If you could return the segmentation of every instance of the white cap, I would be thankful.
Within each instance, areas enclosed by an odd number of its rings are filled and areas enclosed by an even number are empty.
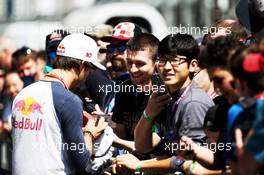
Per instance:
[[[69,57],[77,59],[84,61],[86,61],[91,63],[97,67],[103,70],[107,70],[106,69],[102,64],[101,65],[97,59],[98,48],[96,42],[91,38],[83,34],[71,34],[67,36],[60,42],[60,43],[57,48],[57,52],[56,53],[58,56],[62,56]]]

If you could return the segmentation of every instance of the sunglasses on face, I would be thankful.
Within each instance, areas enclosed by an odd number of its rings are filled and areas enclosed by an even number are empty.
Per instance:
[[[124,52],[125,51],[127,47],[126,48],[126,44],[109,44],[111,45],[107,45],[107,51],[108,53],[112,53],[116,51],[119,52]]]

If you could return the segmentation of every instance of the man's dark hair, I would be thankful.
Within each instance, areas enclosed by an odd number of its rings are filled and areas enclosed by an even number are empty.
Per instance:
[[[22,65],[29,61],[30,60],[36,61],[36,51],[33,50],[28,47],[24,46],[14,52],[12,55],[12,69],[17,69]]]
[[[231,34],[230,32],[231,37],[233,37],[239,41],[243,41],[247,39],[248,37],[248,33],[245,27],[240,24],[239,22],[234,22],[236,23],[232,23],[230,26],[230,28]]]
[[[187,62],[190,63],[192,59],[196,59],[198,58],[199,50],[198,44],[194,38],[193,37],[193,36],[186,34],[182,34],[178,33],[175,35],[169,35],[164,38],[160,43],[159,47],[158,48],[158,52],[159,56],[165,57],[169,57],[179,55],[186,56],[187,58]]]
[[[44,60],[42,61],[46,61],[46,51],[45,50],[41,50],[37,52],[36,55],[36,60],[39,59]]]
[[[69,71],[70,70],[74,70],[78,75],[80,72],[80,67],[82,63],[82,61],[74,58],[61,56],[57,56],[54,68],[57,68]],[[85,67],[88,67],[90,63],[86,62],[83,63]]]
[[[239,41],[238,41],[233,37],[219,37],[214,40],[210,40],[210,42],[208,42],[206,48],[202,50],[202,51],[199,57],[201,58],[197,61],[199,61],[199,65],[204,68],[220,67],[221,68],[229,70],[228,69],[228,62],[229,56],[239,45]]]
[[[249,47],[243,46],[237,49],[230,59],[229,65],[230,67],[231,72],[235,78],[246,81],[246,83],[248,87],[254,94],[255,95],[263,91],[264,89],[264,76],[263,72],[249,73],[244,70],[243,65],[244,58],[249,54],[256,53],[260,53],[258,47],[254,45],[252,45]]]
[[[136,52],[141,50],[144,51],[145,49],[149,49],[151,54],[152,54],[152,59],[154,60],[157,54],[157,52],[159,44],[159,40],[152,34],[147,33],[143,33],[134,37],[128,41],[127,46],[127,50],[131,52]]]
[[[247,39],[248,35],[247,29],[243,26],[236,20],[228,19],[221,19],[217,21],[211,26],[212,28],[215,27],[217,31],[222,28],[226,28],[224,29],[229,30],[228,35],[230,35],[238,40],[238,41],[242,39],[243,40]]]

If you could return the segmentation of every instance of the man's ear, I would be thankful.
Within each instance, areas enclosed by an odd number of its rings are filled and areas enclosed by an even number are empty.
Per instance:
[[[192,59],[189,65],[189,70],[192,74],[193,73],[200,67],[198,67],[198,63],[197,59]]]
[[[90,71],[91,68],[89,67],[89,63],[84,61],[82,61],[81,65],[78,71],[79,71],[79,75],[81,72],[82,71]]]
[[[80,67],[80,71],[83,67],[85,70],[90,69],[91,69],[91,66],[89,65],[93,65],[91,63],[84,61],[82,61],[82,63]]]

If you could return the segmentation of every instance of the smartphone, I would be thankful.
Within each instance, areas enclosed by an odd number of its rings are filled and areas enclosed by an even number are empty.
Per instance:
[[[104,117],[105,119],[105,123],[106,121],[111,128],[112,126],[112,115],[108,114],[103,114],[101,115],[97,115],[100,117]]]
[[[158,73],[156,72],[151,76],[152,88],[153,92],[157,90],[158,94],[158,95],[162,95],[168,93],[168,91],[167,87],[164,83],[162,79]]]

